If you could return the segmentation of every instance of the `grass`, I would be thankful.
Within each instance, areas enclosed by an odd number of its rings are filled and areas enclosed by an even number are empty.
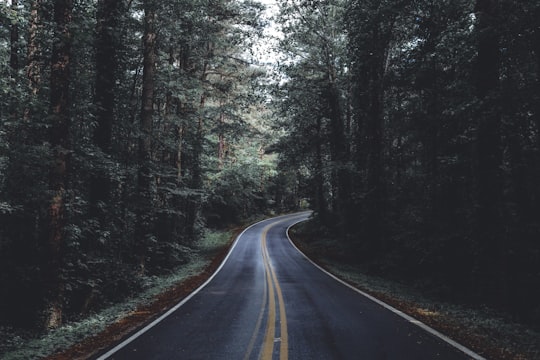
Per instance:
[[[229,231],[207,231],[205,235],[196,245],[190,255],[190,261],[177,269],[171,274],[164,276],[148,276],[143,279],[144,291],[135,296],[92,315],[78,322],[68,323],[57,329],[39,338],[32,338],[29,334],[15,333],[13,329],[5,327],[0,327],[0,335],[3,343],[0,349],[11,349],[5,353],[0,355],[1,360],[21,360],[45,358],[53,354],[69,348],[85,339],[103,331],[112,324],[128,316],[146,305],[152,303],[157,296],[177,286],[187,279],[202,273],[210,264],[215,257],[229,244],[233,233]]]

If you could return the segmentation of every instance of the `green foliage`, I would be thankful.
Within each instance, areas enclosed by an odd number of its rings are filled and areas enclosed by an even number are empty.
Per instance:
[[[82,318],[70,322],[58,329],[38,337],[17,327],[10,327],[0,326],[0,332],[7,341],[0,342],[0,351],[3,359],[30,359],[46,357],[58,351],[66,349],[99,332],[126,316],[136,311],[139,307],[151,304],[156,296],[176,286],[186,279],[199,273],[211,262],[212,257],[230,242],[232,233],[225,231],[206,231],[197,244],[195,248],[187,251],[187,262],[178,267],[169,269],[168,274],[157,276],[148,276],[141,278],[138,287],[140,291],[134,293],[129,297],[118,297],[118,290],[126,286],[120,279],[128,280],[128,274],[122,273],[123,270],[111,263],[102,265],[111,266],[110,271],[103,274],[111,278],[103,278],[104,282],[111,282],[110,288],[106,288],[109,294],[97,292],[99,287],[95,286],[93,295],[98,299],[105,297],[109,301],[114,298],[114,304],[102,303],[102,309],[96,309]],[[112,277],[116,278],[116,283],[112,282]]]
[[[326,215],[337,206],[334,200],[345,195],[336,193],[330,178],[340,183],[346,179],[343,169],[347,167],[347,139],[350,135],[350,130],[345,125],[346,121],[342,108],[348,82],[345,39],[343,35],[343,17],[345,6],[344,1],[316,2],[312,4],[294,1],[282,4],[279,18],[286,36],[279,45],[288,58],[280,68],[284,78],[274,92],[274,98],[279,99],[277,108],[280,120],[275,125],[288,130],[287,136],[283,137],[277,147],[281,152],[280,156],[284,168],[294,168],[300,170],[289,173],[279,180],[283,182],[290,182],[292,178],[296,177],[294,194],[283,194],[288,198],[292,195],[298,204],[300,198],[309,198],[312,205],[322,221],[330,225],[334,221]]]
[[[264,212],[267,207],[264,191],[265,189],[263,167],[245,163],[238,165],[234,164],[208,180],[211,185],[211,192],[205,207],[205,212],[210,224],[240,223],[241,220],[249,217],[253,214]]]
[[[283,169],[276,183],[289,185],[289,193],[281,190],[280,197],[295,194],[308,198],[320,222],[337,232],[357,262],[388,276],[397,276],[412,281],[422,279],[436,292],[465,301],[486,303],[500,307],[536,324],[534,301],[519,300],[513,295],[532,288],[539,268],[531,263],[538,255],[539,218],[538,165],[540,122],[538,102],[539,61],[537,4],[511,5],[507,2],[482,2],[456,1],[290,1],[282,2],[279,20],[286,35],[280,44],[283,55],[279,69],[283,75],[273,91],[277,115],[276,125],[284,134],[276,146],[281,152],[279,168]],[[535,290],[533,295],[522,297],[539,299],[540,294]],[[480,7],[495,3],[499,5],[486,8]]]
[[[69,53],[69,97],[66,104],[67,154],[62,202],[65,206],[57,251],[51,244],[51,206],[55,188],[50,176],[58,170],[53,145],[57,139],[51,131],[53,110],[50,105],[51,67],[55,21],[52,1],[20,2],[18,13],[2,4],[2,24],[18,24],[19,70],[8,67],[11,51],[11,30],[9,26],[0,27],[0,219],[0,285],[10,292],[0,300],[0,324],[39,331],[48,299],[44,296],[51,284],[58,284],[63,320],[69,321],[86,316],[145,288],[150,277],[167,273],[191,263],[208,225],[220,227],[268,209],[268,189],[274,165],[272,160],[259,158],[264,139],[258,135],[259,105],[255,87],[262,72],[245,61],[251,56],[245,49],[260,35],[262,24],[259,16],[263,5],[250,1],[190,1],[154,2],[156,14],[156,74],[151,80],[154,88],[153,107],[150,130],[141,127],[143,56],[143,1],[75,1],[69,28],[72,44]],[[139,148],[140,138],[148,142],[148,158],[142,163]],[[142,192],[138,179],[144,162],[148,186]],[[142,222],[148,231],[139,242],[137,230]]]

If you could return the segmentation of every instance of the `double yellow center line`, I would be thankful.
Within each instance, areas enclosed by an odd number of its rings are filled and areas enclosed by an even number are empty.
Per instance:
[[[288,360],[288,336],[286,310],[281,288],[274,269],[271,263],[267,246],[267,235],[269,230],[273,227],[281,223],[295,219],[296,217],[290,217],[274,222],[264,227],[261,234],[261,247],[263,262],[265,273],[265,282],[263,298],[261,309],[253,333],[243,360],[250,360],[256,341],[259,337],[259,333],[265,312],[267,315],[267,319],[264,337],[261,349],[259,355],[259,359],[264,360],[272,360],[275,348],[275,343],[279,343],[279,360]],[[279,320],[279,336],[276,335],[276,324]],[[276,296],[278,304],[278,311],[276,308]],[[279,319],[276,318],[279,314]]]
[[[281,289],[274,270],[270,262],[267,247],[267,234],[271,227],[280,222],[268,225],[264,228],[262,233],[261,242],[262,253],[266,276],[266,285],[268,289],[268,310],[267,323],[261,355],[261,360],[272,360],[274,348],[274,343],[279,339],[280,344],[279,351],[280,360],[288,360],[288,338],[286,312]],[[280,337],[276,338],[276,313],[275,294],[276,292],[279,305]]]

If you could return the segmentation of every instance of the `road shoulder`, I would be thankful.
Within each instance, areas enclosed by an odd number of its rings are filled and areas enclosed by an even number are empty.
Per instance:
[[[322,237],[314,237],[309,231],[309,222],[293,227],[290,232],[291,240],[301,251],[317,264],[336,277],[366,293],[386,303],[460,343],[487,358],[495,360],[519,360],[540,358],[540,334],[522,325],[513,322],[489,309],[473,309],[462,305],[438,302],[424,295],[417,290],[409,286],[378,277],[367,275],[359,268],[338,259],[340,251],[335,249],[336,243],[327,240]]]

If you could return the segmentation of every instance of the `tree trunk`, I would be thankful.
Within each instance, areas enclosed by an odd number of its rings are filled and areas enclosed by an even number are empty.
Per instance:
[[[316,207],[318,214],[319,218],[323,224],[328,225],[329,220],[328,217],[328,205],[326,200],[325,191],[324,171],[322,143],[322,121],[320,117],[318,117],[316,123],[316,154],[315,164],[316,168],[315,180],[316,194]]]
[[[347,161],[347,153],[343,114],[340,99],[340,94],[334,79],[331,76],[325,96],[329,106],[328,118],[330,119],[331,136],[330,141],[330,145],[332,161],[334,165],[333,174],[334,181],[333,182],[336,188],[333,200],[333,208],[338,220],[338,231],[344,231],[343,221],[348,211],[347,206],[348,199],[350,198],[350,184],[349,182],[350,176],[345,169]]]
[[[536,74],[535,95],[534,120],[536,127],[536,140],[537,154],[540,154],[540,6],[537,5],[535,15],[536,23],[534,37],[534,50],[536,57]],[[533,195],[533,207],[536,214],[540,214],[540,188],[536,186]],[[537,161],[535,169],[535,176],[536,182],[540,181],[540,161]],[[540,223],[540,215],[534,220],[538,223]]]
[[[31,6],[28,30],[27,62],[26,73],[29,85],[30,95],[34,98],[38,96],[39,91],[41,84],[41,44],[38,37],[41,29],[41,16],[42,0],[33,0]],[[23,117],[24,121],[29,121],[32,114],[32,101],[36,99],[31,99],[30,104],[25,107]]]
[[[373,30],[373,40],[374,44],[380,44],[373,51],[372,62],[369,66],[369,104],[366,122],[366,134],[368,150],[367,165],[366,219],[366,232],[369,239],[370,248],[377,253],[382,250],[383,194],[383,166],[382,162],[383,144],[383,81],[386,45],[381,45],[384,40],[379,35],[378,30]]]
[[[10,35],[10,61],[9,63],[11,71],[11,84],[15,90],[17,86],[19,66],[19,27],[18,20],[16,20],[11,24]],[[18,121],[19,111],[19,100],[17,97],[15,92],[11,97],[9,106],[10,110],[10,115],[13,121],[16,122]],[[12,0],[11,5],[11,10],[16,14],[18,14],[18,0]]]
[[[223,128],[225,121],[225,117],[224,113],[222,109],[220,109],[219,122],[218,139],[218,166],[220,170],[222,169],[224,164],[226,152],[226,144],[225,137],[223,133]],[[223,106],[223,105],[220,100],[220,108]]]
[[[19,70],[19,28],[18,21],[16,21],[11,25],[10,38],[10,66],[14,74]],[[14,13],[18,13],[18,0],[11,0],[11,7]]]
[[[124,9],[124,0],[99,0],[97,6],[97,19],[95,49],[95,57],[96,69],[94,102],[96,107],[96,120],[97,126],[93,133],[94,142],[103,152],[110,153],[111,149],[112,127],[114,120],[114,114],[116,87],[116,82],[119,64],[117,51],[120,45],[120,40],[118,36],[121,16]]]
[[[432,84],[428,85],[425,89],[421,91],[419,96],[421,100],[422,119],[425,124],[425,130],[421,139],[423,151],[422,165],[426,176],[424,182],[425,189],[423,201],[424,222],[430,231],[440,227],[441,222],[450,220],[441,214],[442,207],[449,207],[449,204],[441,204],[439,197],[439,192],[438,187],[440,183],[439,174],[439,161],[438,163],[439,147],[441,142],[440,129],[440,123],[438,97],[439,92],[436,86],[436,81],[432,77]],[[432,73],[435,74],[435,68]]]
[[[203,93],[201,95],[199,105],[199,111],[197,129],[195,137],[194,152],[192,168],[192,186],[197,189],[202,186],[202,171],[200,161],[203,150],[204,131],[203,112],[206,105],[207,96],[204,83],[207,81],[209,65],[209,59],[211,58],[213,51],[213,46],[211,42],[207,40],[205,58],[201,75],[199,80],[203,83],[202,88]]]
[[[138,190],[140,205],[138,205],[136,238],[137,237],[136,251],[139,263],[141,276],[145,271],[145,257],[147,241],[152,231],[152,176],[150,167],[151,165],[151,142],[153,119],[154,89],[155,83],[156,61],[156,39],[155,26],[156,16],[155,1],[148,0],[144,2],[144,21],[145,27],[143,39],[144,48],[143,63],[143,78],[141,103],[140,128],[140,132],[138,144]]]
[[[177,179],[177,183],[180,184],[182,180],[183,176],[183,168],[182,164],[183,158],[183,143],[185,135],[185,128],[182,124],[177,126],[177,151],[175,160],[176,162]]]
[[[50,174],[50,188],[53,195],[49,208],[49,234],[46,245],[45,284],[46,306],[45,328],[49,329],[59,327],[62,322],[62,307],[64,286],[61,276],[62,250],[64,243],[66,220],[66,205],[65,207],[69,170],[69,157],[71,147],[69,133],[70,125],[69,102],[71,42],[70,26],[72,19],[72,0],[57,0],[54,5],[54,19],[55,29],[51,64],[50,87],[50,114],[51,122],[50,142],[52,147],[54,160]]]
[[[504,250],[502,245],[504,229],[501,225],[502,218],[501,213],[502,187],[500,169],[502,162],[500,131],[501,124],[500,111],[498,107],[499,97],[499,68],[500,64],[499,47],[499,35],[497,27],[498,7],[498,0],[477,0],[475,9],[478,20],[477,34],[478,38],[478,52],[476,64],[476,91],[480,104],[480,110],[478,114],[476,190],[478,204],[477,211],[477,217],[478,267],[477,281],[481,292],[481,296],[491,301],[504,302],[504,285],[501,277],[505,275],[503,255]]]
[[[105,154],[111,154],[112,127],[115,120],[116,84],[119,71],[119,64],[117,51],[120,45],[119,37],[121,18],[124,8],[124,0],[99,0],[97,5],[95,51],[95,87],[94,100],[96,120],[97,125],[93,133],[94,144]],[[109,200],[111,184],[108,175],[103,171],[96,171],[90,180],[90,216],[98,218],[101,223],[106,222],[106,215],[102,205]]]
[[[379,85],[377,77],[373,79],[370,110],[367,122],[368,151],[367,166],[367,193],[366,197],[367,203],[367,234],[374,247],[378,249],[381,241],[382,213],[382,146],[382,110]]]

